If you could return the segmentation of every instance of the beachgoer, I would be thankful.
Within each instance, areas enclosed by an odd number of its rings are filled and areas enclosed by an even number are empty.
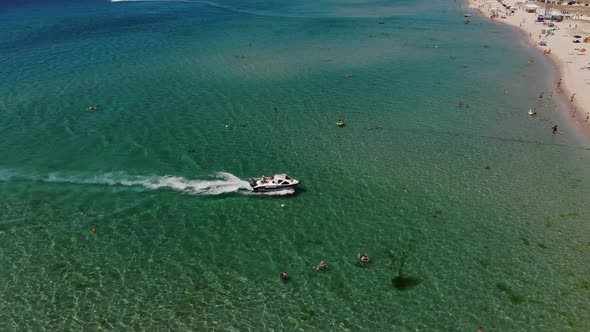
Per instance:
[[[315,267],[317,271],[321,270],[325,270],[329,267],[328,266],[324,261],[320,261],[319,265],[316,267]]]
[[[367,254],[366,253],[364,254],[358,254],[358,257],[361,262],[365,263],[369,263],[370,261],[370,260]]]
[[[539,99],[542,100],[544,95],[544,92],[541,92],[539,96]]]
[[[483,328],[480,326],[477,331],[478,332],[484,332]]]
[[[553,129],[553,133],[557,133],[558,125],[555,125],[551,128]]]
[[[570,99],[570,102],[573,102],[575,95],[575,93],[573,93]]]
[[[287,272],[282,272],[281,275],[281,279],[285,282],[289,280],[289,276]]]

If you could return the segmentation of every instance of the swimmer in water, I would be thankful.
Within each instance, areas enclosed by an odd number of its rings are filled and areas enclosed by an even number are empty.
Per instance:
[[[314,268],[319,271],[322,270],[322,271],[327,269],[328,267],[326,263],[322,261],[321,260],[319,264],[316,268],[315,266]]]
[[[289,276],[287,272],[282,272],[281,275],[281,279],[285,282],[289,281]]]
[[[367,254],[358,254],[358,257],[361,262],[365,263],[369,263],[370,261],[370,260]]]

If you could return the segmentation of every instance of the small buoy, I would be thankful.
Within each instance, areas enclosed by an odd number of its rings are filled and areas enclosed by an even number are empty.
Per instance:
[[[91,232],[92,231],[94,233],[96,233],[96,228],[92,228]]]
[[[281,204],[281,207],[284,207],[285,205],[286,204]]]
[[[230,127],[228,126],[230,125],[225,125],[226,128]]]

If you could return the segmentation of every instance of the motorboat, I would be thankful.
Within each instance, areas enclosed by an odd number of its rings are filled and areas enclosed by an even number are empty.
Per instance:
[[[253,179],[250,181],[250,185],[255,193],[256,192],[274,191],[292,188],[293,189],[298,186],[300,182],[296,179],[292,178],[285,174],[276,174],[269,177],[263,175],[263,176],[257,179]]]

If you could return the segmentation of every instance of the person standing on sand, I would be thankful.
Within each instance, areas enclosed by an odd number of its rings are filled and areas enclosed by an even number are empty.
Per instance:
[[[575,95],[575,93],[573,93],[570,99],[570,102],[573,102]]]

